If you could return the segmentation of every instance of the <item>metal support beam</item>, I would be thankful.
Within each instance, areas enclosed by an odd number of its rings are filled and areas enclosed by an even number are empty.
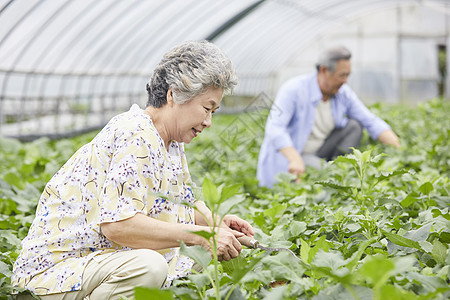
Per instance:
[[[215,39],[234,25],[257,8],[263,3],[265,2],[265,0],[261,0],[257,2],[256,2],[237,14],[233,17],[231,18],[222,25],[219,27],[207,37],[205,39],[209,41],[213,41]]]

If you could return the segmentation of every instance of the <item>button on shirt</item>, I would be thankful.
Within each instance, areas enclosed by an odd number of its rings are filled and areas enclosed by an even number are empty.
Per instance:
[[[261,186],[272,186],[275,182],[274,176],[281,172],[288,172],[288,161],[279,150],[286,147],[293,146],[298,152],[302,153],[306,142],[311,134],[315,121],[315,109],[322,97],[317,78],[317,72],[295,77],[286,82],[280,89],[273,104],[266,124],[265,135],[260,151],[258,162],[257,177]],[[369,111],[348,85],[344,84],[330,101],[332,114],[336,128],[344,128],[349,118],[357,120],[368,132],[372,139],[376,140],[381,132],[391,128],[388,124]]]

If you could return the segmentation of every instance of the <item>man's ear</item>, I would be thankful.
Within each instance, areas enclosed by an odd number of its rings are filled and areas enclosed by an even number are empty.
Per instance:
[[[169,88],[166,95],[167,105],[168,103],[169,107],[172,107],[174,104],[173,93],[172,88]]]
[[[325,66],[321,65],[319,68],[319,73],[323,73],[323,74],[327,72],[328,70]]]

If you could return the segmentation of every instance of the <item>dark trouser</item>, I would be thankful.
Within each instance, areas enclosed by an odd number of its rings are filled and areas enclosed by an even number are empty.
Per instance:
[[[348,123],[344,128],[334,129],[326,139],[320,149],[316,153],[315,155],[304,155],[303,159],[306,165],[312,166],[320,169],[321,165],[318,158],[322,158],[328,161],[332,160],[340,155],[345,154],[350,152],[350,147],[357,148],[360,143],[362,135],[362,127],[359,122],[353,119],[349,119]]]
[[[334,129],[327,138],[321,148],[317,151],[316,155],[329,161],[335,158],[340,155],[350,153],[350,147],[358,147],[360,143],[362,135],[362,127],[359,122],[353,119],[349,119],[348,123],[344,128]]]

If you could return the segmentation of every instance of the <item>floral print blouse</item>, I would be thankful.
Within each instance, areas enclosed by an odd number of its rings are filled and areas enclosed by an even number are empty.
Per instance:
[[[138,105],[133,105],[130,110],[113,118],[92,141],[78,150],[52,178],[46,186],[38,204],[36,215],[27,237],[22,242],[22,250],[14,266],[12,284],[32,291],[38,295],[43,295],[77,290],[81,288],[83,270],[91,259],[99,259],[97,255],[129,250],[130,248],[116,244],[106,238],[100,231],[100,223],[119,221],[129,218],[140,212],[153,218],[168,222],[194,224],[194,210],[180,202],[192,203],[194,199],[183,143],[172,141],[167,152],[163,141],[153,124],[151,119]],[[174,279],[188,275],[193,264],[191,259],[179,254],[179,248],[171,248],[158,251],[165,257],[169,265],[169,272],[165,285],[169,286]]]

